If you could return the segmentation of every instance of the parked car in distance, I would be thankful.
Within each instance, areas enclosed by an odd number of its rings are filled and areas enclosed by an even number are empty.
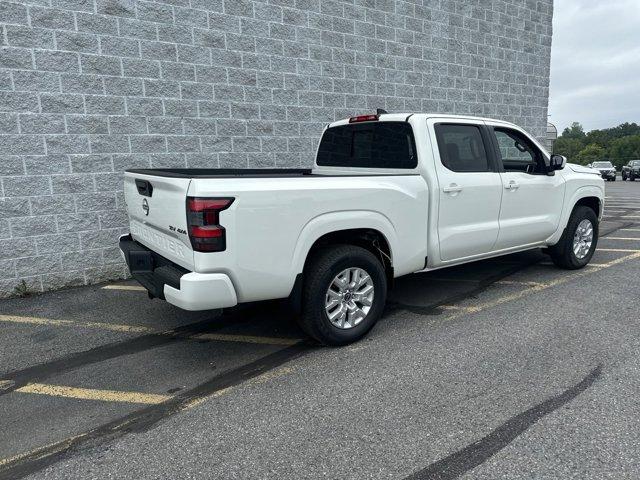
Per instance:
[[[624,181],[628,180],[633,181],[637,178],[640,178],[640,160],[632,160],[622,167],[622,180]]]
[[[124,188],[131,233],[120,238],[120,248],[133,275],[152,295],[189,311],[231,307],[239,303],[286,298],[299,307],[299,324],[312,337],[326,345],[342,345],[358,340],[371,329],[383,312],[388,288],[396,277],[416,272],[429,271],[542,246],[560,268],[577,269],[586,266],[595,251],[604,202],[604,182],[594,170],[569,163],[560,155],[549,155],[537,140],[516,125],[499,120],[437,114],[378,114],[356,116],[331,123],[323,131],[313,169],[222,170],[218,169],[135,169],[125,172]]]
[[[616,181],[616,171],[614,165],[609,161],[597,161],[589,165],[590,167],[595,169],[599,171],[603,179],[610,181]]]

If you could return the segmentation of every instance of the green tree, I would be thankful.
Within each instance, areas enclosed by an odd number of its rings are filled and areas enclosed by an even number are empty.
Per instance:
[[[603,160],[606,155],[606,150],[599,145],[595,144],[589,144],[577,154],[574,160],[577,163],[584,165],[591,163],[595,161]]]
[[[585,164],[600,160],[608,160],[620,167],[632,159],[640,159],[640,125],[628,122],[611,128],[592,130],[586,134],[580,122],[574,122],[565,129],[555,142],[553,152],[566,156],[572,162]]]
[[[626,122],[616,127],[604,130],[610,136],[614,138],[618,138],[635,135],[640,135],[640,126],[635,123],[630,123]]]
[[[569,138],[584,139],[586,135],[582,126],[579,122],[573,122],[571,125],[563,130],[562,137]]]
[[[640,135],[634,135],[617,138],[612,141],[608,149],[607,155],[616,166],[619,167],[633,159],[640,159]]]
[[[596,144],[604,148],[606,148],[611,140],[611,135],[605,130],[592,130],[586,134],[585,141],[586,145],[591,144]]]
[[[582,141],[576,138],[565,138],[564,136],[560,136],[554,143],[553,152],[565,156],[569,161],[573,161],[573,160],[584,147]]]

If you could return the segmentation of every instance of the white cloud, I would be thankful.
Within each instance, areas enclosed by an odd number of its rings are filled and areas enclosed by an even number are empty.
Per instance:
[[[559,131],[574,121],[581,122],[586,130],[615,126],[626,121],[640,123],[640,0],[556,0],[554,7],[554,30],[552,48],[549,120],[557,126]]]

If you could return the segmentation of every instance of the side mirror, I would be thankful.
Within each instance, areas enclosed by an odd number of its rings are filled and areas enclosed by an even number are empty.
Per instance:
[[[565,165],[566,165],[567,161],[566,157],[557,154],[553,154],[550,158],[550,171],[560,170],[564,169]]]

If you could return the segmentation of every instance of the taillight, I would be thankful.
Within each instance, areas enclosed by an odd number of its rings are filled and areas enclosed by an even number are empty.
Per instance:
[[[187,202],[187,220],[190,238],[193,249],[200,252],[215,252],[224,251],[226,247],[226,233],[224,227],[219,225],[219,213],[228,208],[234,200],[234,198],[210,198],[188,197]]]
[[[379,115],[372,114],[370,115],[363,115],[352,117],[349,118],[349,123],[354,123],[372,121],[377,121],[379,117],[377,116]]]

